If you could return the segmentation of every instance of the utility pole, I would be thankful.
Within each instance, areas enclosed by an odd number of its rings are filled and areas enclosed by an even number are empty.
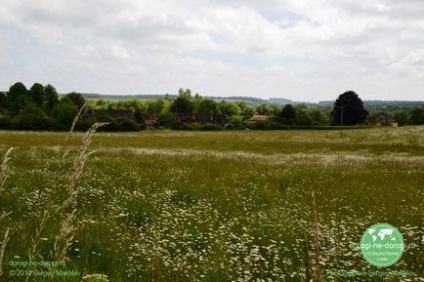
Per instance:
[[[344,106],[341,106],[341,120],[340,124],[341,122],[340,133],[340,137],[343,138],[343,120],[344,116],[343,118],[344,110]]]

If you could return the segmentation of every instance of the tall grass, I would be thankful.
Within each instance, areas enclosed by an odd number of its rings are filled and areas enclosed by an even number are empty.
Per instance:
[[[10,147],[6,152],[3,158],[2,163],[0,169],[0,196],[2,192],[8,176],[8,162],[9,162],[11,158],[10,156],[13,149],[13,147]],[[10,229],[6,228],[3,239],[1,242],[0,253],[0,279],[3,275],[3,264],[4,254],[6,247],[7,244],[9,240],[9,233]],[[1,210],[0,217],[0,224],[10,213],[11,212],[2,211]]]
[[[2,223],[2,234],[9,230],[7,245],[4,250],[3,278],[16,268],[7,263],[13,260],[62,260],[66,262],[64,269],[81,271],[80,277],[55,277],[52,281],[80,281],[83,276],[92,273],[104,273],[113,281],[305,281],[350,281],[339,277],[325,275],[328,269],[367,271],[377,270],[363,260],[358,249],[352,248],[352,243],[359,243],[362,234],[372,223],[388,222],[400,229],[407,244],[417,244],[406,250],[401,260],[386,270],[407,270],[415,273],[417,277],[389,278],[364,277],[364,281],[413,281],[424,275],[422,245],[424,209],[422,183],[424,179],[423,143],[424,131],[419,128],[375,129],[345,132],[342,142],[335,132],[282,131],[278,132],[202,132],[157,132],[134,134],[89,134],[89,143],[84,134],[76,133],[70,137],[60,176],[56,179],[58,145],[65,135],[54,133],[8,133],[1,147],[14,146],[13,159],[9,164],[9,175],[0,198],[0,211],[13,211]],[[417,137],[413,144],[408,143],[410,133]],[[43,224],[45,210],[52,211]],[[31,276],[29,281],[46,281]],[[96,154],[91,155],[89,148],[96,150]]]
[[[10,160],[10,155],[13,149],[13,147],[10,147],[6,152],[3,158],[2,163],[0,169],[0,193],[3,191],[6,180],[8,176],[7,174],[8,168],[8,163]]]

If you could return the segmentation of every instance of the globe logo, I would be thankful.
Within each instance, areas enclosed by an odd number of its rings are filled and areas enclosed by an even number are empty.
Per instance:
[[[378,267],[387,267],[396,263],[402,256],[405,247],[402,235],[395,227],[387,223],[379,223],[368,228],[364,233],[362,237],[360,246],[362,255],[367,262]]]

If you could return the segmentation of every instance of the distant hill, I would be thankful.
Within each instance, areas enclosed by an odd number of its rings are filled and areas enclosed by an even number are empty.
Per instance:
[[[415,101],[395,100],[363,100],[364,106],[367,107],[390,107],[409,108],[421,106],[424,106],[424,101]],[[322,105],[333,105],[335,101],[321,101],[317,104]]]
[[[289,99],[281,98],[272,98],[266,99],[243,96],[232,96],[228,97],[216,96],[202,96],[205,98],[211,99],[219,102],[224,100],[228,102],[238,102],[243,101],[255,105],[266,103],[267,104],[277,104],[281,105],[288,104],[316,104],[319,106],[324,106],[333,105],[335,101],[321,101],[317,103],[303,102],[297,102]],[[84,98],[91,99],[123,100],[134,99],[148,100],[155,99],[161,99],[166,98],[171,99],[175,99],[179,96],[175,94],[141,94],[131,95],[127,94],[121,95],[114,95],[90,93],[83,93],[81,94]],[[363,100],[365,107],[383,107],[410,108],[421,106],[424,106],[424,101],[389,100]]]
[[[424,101],[406,101],[398,100],[400,101],[386,100],[367,100],[363,102],[365,106],[382,106],[380,105],[403,107],[413,107],[417,106],[424,105]]]
[[[176,99],[178,95],[174,94],[147,94],[125,95],[110,95],[106,94],[86,93],[81,93],[82,96],[87,99],[99,99],[116,100],[139,99],[145,100],[154,99],[159,99],[163,98]],[[271,104],[284,104],[295,103],[291,100],[282,98],[276,98],[264,99],[251,97],[235,96],[226,97],[216,96],[202,96],[205,98],[211,99],[219,102],[224,100],[228,102],[235,102],[244,101],[256,105],[264,103]]]

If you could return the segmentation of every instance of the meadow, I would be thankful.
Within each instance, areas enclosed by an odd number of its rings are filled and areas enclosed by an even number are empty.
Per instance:
[[[395,128],[382,127],[365,129],[345,130],[342,139],[338,130],[226,131],[210,132],[188,131],[145,131],[137,133],[53,133],[0,131],[0,158],[3,162],[0,177],[0,281],[79,281],[87,274],[106,274],[109,281],[393,281],[424,281],[424,126]],[[378,268],[366,262],[357,246],[365,230],[372,224],[386,222],[400,229],[407,247],[401,259],[395,265],[385,268]],[[342,277],[349,271],[376,273],[405,272],[404,277],[381,277],[369,276]]]

